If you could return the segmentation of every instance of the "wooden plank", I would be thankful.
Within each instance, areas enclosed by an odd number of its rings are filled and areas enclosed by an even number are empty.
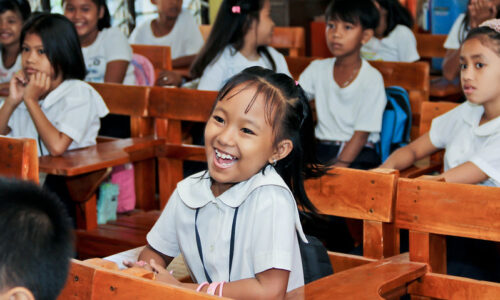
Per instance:
[[[443,102],[423,102],[421,108],[421,116],[419,128],[419,136],[430,131],[431,124],[433,119],[457,107],[460,104],[451,102],[447,102],[441,101]]]
[[[409,262],[407,253],[382,260],[367,264],[331,275],[310,283],[302,287],[287,293],[286,299],[312,299],[317,300],[328,299],[383,299],[382,295],[418,278],[425,274],[427,270],[427,266],[422,263],[415,263]]]
[[[436,34],[416,33],[415,36],[417,44],[417,50],[421,58],[441,58],[445,57],[447,50],[443,47],[446,40],[447,36],[446,34]]]
[[[288,49],[288,55],[294,57],[301,56],[305,56],[305,31],[303,27],[274,27],[271,41],[270,46],[274,48],[281,49]]]
[[[377,261],[376,259],[369,258],[362,256],[342,253],[336,252],[328,251],[328,255],[335,274],[336,273],[353,268],[359,266]]]
[[[100,94],[109,110],[113,114],[142,117],[146,117],[148,114],[148,100],[150,88],[143,86],[139,86],[125,85],[113,83],[88,83]]]
[[[437,274],[427,274],[417,281],[412,282],[408,287],[408,292],[414,295],[421,295],[435,298],[455,300],[468,299],[500,299],[500,283],[496,283],[476,280],[447,275]]]
[[[500,195],[500,189],[494,187],[420,180],[400,179],[398,185],[396,215],[396,223],[398,227],[437,234],[458,236],[496,241],[500,241]]]
[[[29,180],[38,183],[39,179],[38,174],[38,152],[36,142],[34,139],[22,138],[0,137],[0,147],[2,155],[0,155],[0,174],[5,177],[11,177],[24,180]]]
[[[132,49],[134,53],[142,55],[149,59],[150,62],[152,63],[155,70],[155,78],[157,78],[162,71],[167,70],[172,70],[171,48],[169,46],[151,45],[147,45],[131,44]]]
[[[92,268],[73,259],[71,261],[70,268],[67,281],[62,291],[58,298],[60,300],[92,300],[92,286],[94,279],[95,270]]]

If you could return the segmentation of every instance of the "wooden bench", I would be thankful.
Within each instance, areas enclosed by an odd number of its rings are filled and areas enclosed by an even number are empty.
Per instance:
[[[422,62],[411,63],[399,62],[370,61],[370,64],[378,70],[382,74],[385,86],[400,86],[408,91],[412,113],[412,118],[411,139],[418,137],[420,117],[420,112],[421,104],[429,100],[429,93],[430,89],[429,78],[429,64]],[[316,57],[285,57],[290,71],[294,78],[298,78],[302,72]]]
[[[274,48],[288,51],[288,55],[293,57],[305,55],[305,32],[304,28],[300,27],[274,27],[271,44],[269,46]],[[212,25],[200,25],[199,28],[205,41],[206,41],[210,33]]]
[[[36,141],[37,140],[25,138],[9,138],[11,137],[0,136],[0,174],[4,177],[10,177],[19,179],[32,181],[38,184],[39,180],[38,159],[38,153]]]
[[[158,78],[159,74],[164,70],[172,70],[172,66],[171,51],[170,47],[166,46],[151,45],[147,45],[131,44],[132,49],[134,53],[142,55],[149,59],[153,65],[155,70],[155,78]]]

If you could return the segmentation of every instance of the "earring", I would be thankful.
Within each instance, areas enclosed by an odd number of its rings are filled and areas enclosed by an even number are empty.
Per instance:
[[[275,159],[273,159],[272,166],[275,167],[277,163],[277,160]]]

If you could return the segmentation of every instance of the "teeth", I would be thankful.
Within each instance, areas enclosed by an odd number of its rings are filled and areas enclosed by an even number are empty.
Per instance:
[[[215,150],[217,157],[219,157],[223,159],[235,160],[233,159],[236,159],[232,156],[228,154],[220,153],[216,148]]]

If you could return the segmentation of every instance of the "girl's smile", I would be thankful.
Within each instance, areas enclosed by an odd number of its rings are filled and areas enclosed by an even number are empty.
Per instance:
[[[65,0],[64,7],[64,15],[74,24],[83,47],[88,46],[94,42],[97,37],[99,31],[98,28],[98,22],[104,15],[104,9],[99,7],[91,0]]]
[[[19,44],[19,39],[21,34],[21,30],[23,25],[23,20],[20,14],[11,10],[8,10],[0,14],[0,42],[4,47],[15,43]]]

